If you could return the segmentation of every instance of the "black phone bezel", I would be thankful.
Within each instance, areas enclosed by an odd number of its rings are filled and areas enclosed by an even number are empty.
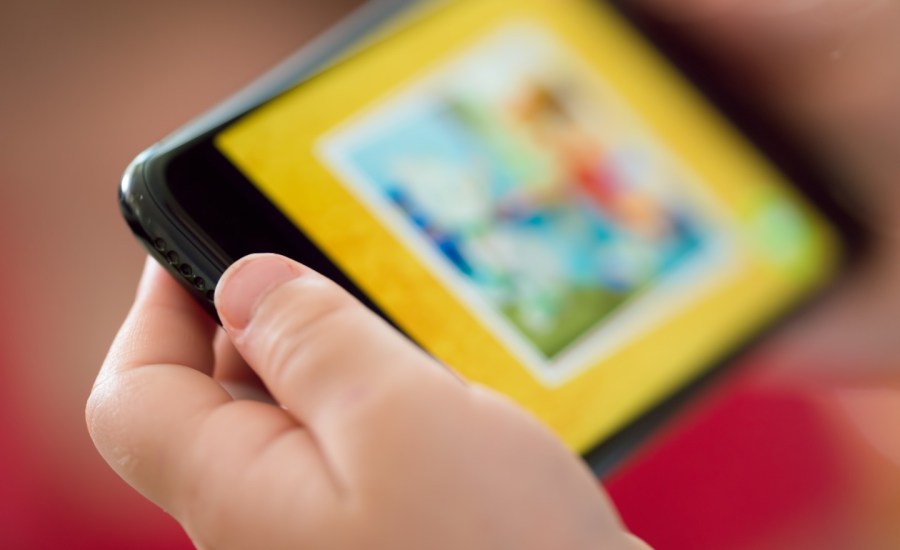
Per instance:
[[[215,283],[229,265],[247,253],[275,252],[301,261],[333,279],[385,319],[391,321],[379,308],[216,149],[212,140],[220,131],[279,94],[326,74],[332,62],[418,0],[390,0],[370,3],[236,97],[139,155],[127,170],[120,187],[120,204],[124,216],[143,246],[187,288],[214,318],[216,314],[212,299]],[[845,265],[852,265],[868,241],[866,228],[832,193],[847,193],[847,187],[832,182],[785,128],[774,125],[752,100],[753,95],[735,95],[728,81],[716,78],[715,62],[661,21],[654,19],[627,0],[609,2],[677,68],[836,225],[844,242]],[[764,326],[742,346],[713,363],[700,375],[583,456],[598,476],[605,474],[699,389],[767,332]]]

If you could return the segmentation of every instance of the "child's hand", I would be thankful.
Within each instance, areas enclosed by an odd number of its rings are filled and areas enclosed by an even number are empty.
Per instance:
[[[544,427],[501,396],[478,386],[465,384],[331,282],[302,266],[279,256],[258,255],[242,259],[226,272],[217,290],[216,303],[227,334],[216,337],[217,327],[163,270],[149,262],[133,308],[110,351],[88,402],[87,419],[92,437],[105,458],[124,479],[179,520],[197,546],[221,548],[493,548],[635,548],[643,545],[626,533],[589,470]],[[271,395],[272,401],[233,398],[241,387],[255,386],[259,396]]]

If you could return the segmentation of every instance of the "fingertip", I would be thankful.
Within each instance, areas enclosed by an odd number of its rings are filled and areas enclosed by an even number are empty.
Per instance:
[[[145,257],[144,264],[137,288],[136,295],[136,299],[139,299],[147,295],[153,285],[153,281],[159,277],[159,272],[163,270],[159,263],[150,256]]]
[[[188,304],[199,309],[200,307],[178,280],[174,277],[157,261],[149,256],[145,263],[143,271],[137,288],[135,302],[139,305],[143,305],[149,302],[171,304]]]
[[[203,372],[212,371],[212,339],[216,326],[213,320],[187,290],[153,259],[149,257],[145,264],[134,302],[112,344],[98,376],[98,380],[146,365],[165,363],[184,365]]]
[[[261,300],[274,289],[289,281],[299,277],[308,271],[304,266],[280,255],[272,254],[252,254],[241,259],[228,268],[218,283],[215,295],[216,307],[224,326],[231,331],[240,330],[247,326]]]

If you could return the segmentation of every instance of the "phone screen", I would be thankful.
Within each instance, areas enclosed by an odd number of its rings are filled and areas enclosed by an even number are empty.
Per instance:
[[[610,6],[582,0],[472,0],[436,6],[399,25],[334,66],[238,121],[215,137],[215,145],[406,333],[463,377],[504,392],[552,427],[574,451],[586,452],[703,371],[786,308],[827,280],[837,267],[840,245],[834,230],[749,143]]]

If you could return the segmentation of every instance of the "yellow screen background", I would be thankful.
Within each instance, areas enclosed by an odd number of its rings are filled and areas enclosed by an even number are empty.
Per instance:
[[[698,374],[781,311],[826,280],[836,266],[838,243],[830,227],[795,194],[781,176],[609,7],[581,0],[471,0],[437,6],[411,23],[400,25],[323,73],[250,114],[215,138],[217,147],[308,236],[407,334],[466,378],[502,391],[537,415],[578,452],[586,451]],[[742,253],[742,270],[725,285],[688,306],[673,321],[649,330],[642,338],[555,388],[540,383],[429,270],[412,252],[397,240],[315,155],[314,143],[342,122],[422,75],[484,34],[512,19],[535,20],[575,51],[623,97],[669,151],[692,170],[747,232],[746,239],[752,242],[755,210],[763,196],[800,203],[812,231],[803,257],[789,265],[775,264],[750,243]]]

